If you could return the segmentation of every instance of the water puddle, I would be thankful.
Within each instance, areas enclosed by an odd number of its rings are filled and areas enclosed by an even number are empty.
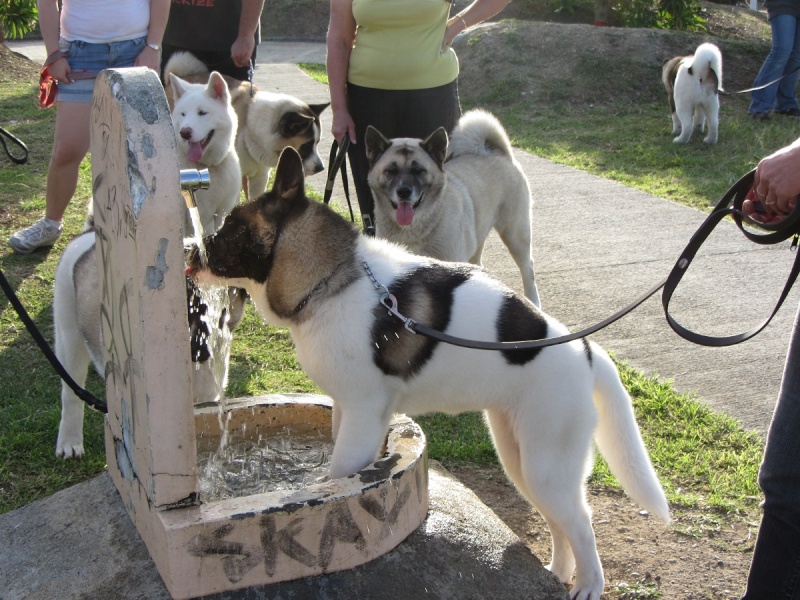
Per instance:
[[[214,440],[198,440],[198,487],[203,501],[207,502],[275,491],[293,491],[321,481],[328,474],[333,444],[328,428],[309,431],[308,427],[283,426],[267,429],[262,429],[256,440],[244,438],[243,433],[230,436],[226,443],[217,445]],[[223,436],[229,435],[226,425]]]

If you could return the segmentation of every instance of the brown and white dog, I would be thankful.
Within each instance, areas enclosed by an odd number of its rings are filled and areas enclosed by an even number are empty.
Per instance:
[[[265,192],[270,169],[276,165],[281,152],[286,147],[293,147],[302,157],[306,176],[323,171],[324,166],[317,149],[321,133],[320,114],[330,103],[310,105],[290,95],[259,90],[247,82],[225,77],[231,93],[233,107],[238,117],[238,128],[235,145],[241,168],[243,181],[242,185],[247,199],[256,197]],[[187,81],[195,83],[205,83],[209,77],[209,71],[203,63],[189,52],[179,52],[171,56],[164,69],[165,88],[169,102],[170,72]]]
[[[673,141],[680,144],[688,143],[694,130],[702,131],[707,121],[708,131],[703,141],[708,144],[716,144],[718,140],[719,110],[719,92],[722,88],[722,56],[717,46],[710,43],[703,43],[697,49],[694,55],[674,57],[665,61],[662,70],[662,81],[668,94],[673,129],[672,134],[677,136]]]
[[[329,474],[332,479],[352,475],[378,460],[393,413],[409,413],[485,411],[503,468],[519,490],[546,518],[553,538],[551,571],[567,583],[576,574],[570,597],[582,600],[598,600],[603,590],[604,578],[585,497],[584,482],[593,460],[594,440],[624,489],[646,510],[668,522],[669,507],[641,438],[630,399],[607,352],[587,339],[528,351],[481,351],[445,344],[412,333],[381,302],[384,285],[400,314],[453,336],[496,342],[549,338],[567,333],[567,328],[473,264],[442,261],[409,253],[388,240],[359,235],[358,229],[324,205],[305,197],[302,162],[296,151],[287,148],[279,159],[273,188],[258,199],[235,206],[219,231],[206,239],[208,266],[201,266],[198,250],[189,255],[187,273],[200,284],[244,287],[267,324],[289,327],[300,364],[313,381],[334,400],[333,422],[334,446]]]

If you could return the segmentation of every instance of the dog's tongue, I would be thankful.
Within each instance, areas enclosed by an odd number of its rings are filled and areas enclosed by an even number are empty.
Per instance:
[[[411,202],[400,202],[396,211],[396,220],[398,224],[402,226],[406,226],[411,225],[414,215],[414,209]]]
[[[199,162],[202,156],[204,148],[201,142],[189,142],[189,146],[188,150],[187,157],[190,162]]]

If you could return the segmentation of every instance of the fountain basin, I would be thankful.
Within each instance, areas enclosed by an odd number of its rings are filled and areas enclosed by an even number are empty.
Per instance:
[[[296,490],[282,490],[207,502],[199,494],[196,505],[151,512],[150,532],[154,535],[148,547],[171,594],[176,598],[189,598],[238,588],[284,581],[351,568],[369,561],[393,549],[424,521],[428,507],[426,438],[417,423],[400,414],[392,420],[382,458],[365,469],[349,477],[318,482]],[[327,397],[312,395],[271,395],[227,401],[222,420],[216,407],[197,408],[194,428],[206,438],[220,434],[219,421],[227,422],[229,435],[236,439],[256,436],[283,427],[330,436],[332,402]]]

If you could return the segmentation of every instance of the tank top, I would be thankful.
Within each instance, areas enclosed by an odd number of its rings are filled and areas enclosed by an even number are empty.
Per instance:
[[[355,43],[350,57],[348,81],[359,86],[381,89],[403,90],[432,88],[448,84],[457,78],[459,70],[457,57],[452,48],[441,49],[451,4],[446,0],[352,0],[353,14],[357,25]]]

